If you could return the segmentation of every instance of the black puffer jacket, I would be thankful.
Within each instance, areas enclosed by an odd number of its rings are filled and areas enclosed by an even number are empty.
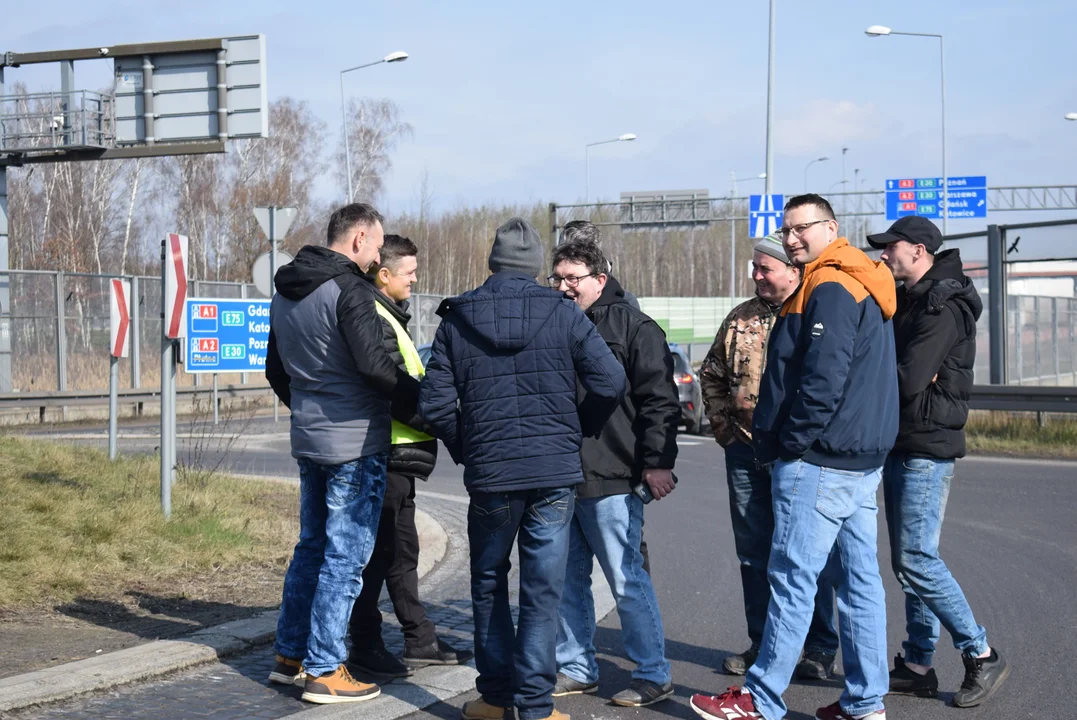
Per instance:
[[[894,318],[900,401],[900,428],[894,452],[939,459],[963,458],[966,449],[964,428],[968,415],[968,397],[972,385],[976,348],[976,322],[982,312],[982,302],[971,280],[963,274],[959,250],[947,250],[938,255],[932,268],[914,285],[897,290],[898,311]]]
[[[578,498],[591,498],[630,493],[633,486],[641,482],[643,469],[673,469],[677,454],[677,428],[682,416],[677,391],[673,378],[673,361],[664,332],[656,322],[629,303],[619,283],[610,275],[602,294],[586,312],[624,370],[628,380],[626,392],[618,407],[597,436],[585,437],[581,453],[585,482],[576,489]]]
[[[423,442],[398,444],[392,445],[391,451],[387,471],[426,481],[435,467],[438,447],[436,440],[431,439]],[[404,358],[399,346],[395,330],[389,321],[379,315],[383,344],[395,364],[406,372]],[[409,302],[395,303],[381,292],[374,292],[376,302],[388,310],[407,332],[411,316],[408,312]],[[432,435],[432,428],[416,417],[417,422],[409,423],[412,427]]]

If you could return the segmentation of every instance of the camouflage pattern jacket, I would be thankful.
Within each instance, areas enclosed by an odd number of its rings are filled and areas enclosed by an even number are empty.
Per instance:
[[[765,365],[767,338],[775,322],[780,306],[773,306],[757,296],[735,307],[721,325],[714,342],[701,367],[700,378],[704,407],[716,440],[724,447],[736,440],[751,445],[752,415],[757,403],[760,384]]]

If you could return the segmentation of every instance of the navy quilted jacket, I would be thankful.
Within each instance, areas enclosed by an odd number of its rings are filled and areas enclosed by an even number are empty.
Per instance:
[[[458,464],[465,465],[464,480],[468,492],[499,492],[574,485],[583,481],[580,455],[583,433],[596,434],[619,403],[625,391],[625,372],[588,318],[561,293],[539,286],[533,279],[512,271],[492,275],[481,287],[443,302],[438,312],[443,319],[437,331],[420,391],[419,410]],[[583,404],[577,405],[577,377],[588,395]]]

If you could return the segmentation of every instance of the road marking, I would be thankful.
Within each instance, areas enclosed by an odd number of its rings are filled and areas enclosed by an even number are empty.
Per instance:
[[[695,439],[683,438],[678,435],[677,441],[678,445],[689,446],[694,446],[703,445],[704,441],[699,439]]]

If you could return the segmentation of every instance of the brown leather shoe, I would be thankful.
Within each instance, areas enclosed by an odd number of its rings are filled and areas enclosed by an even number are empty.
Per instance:
[[[558,710],[554,709],[551,714],[551,715],[543,720],[571,720],[571,716],[567,714],[559,712]]]
[[[300,660],[285,657],[277,653],[275,660],[275,664],[269,676],[269,682],[278,684],[304,686],[307,674],[302,668]]]
[[[305,690],[301,697],[304,701],[320,704],[329,704],[355,702],[370,700],[379,696],[381,691],[378,685],[356,681],[342,663],[334,672],[315,677],[308,676],[305,686]]]
[[[461,711],[461,716],[463,720],[503,720],[506,710],[505,708],[492,705],[480,699],[465,703]]]

